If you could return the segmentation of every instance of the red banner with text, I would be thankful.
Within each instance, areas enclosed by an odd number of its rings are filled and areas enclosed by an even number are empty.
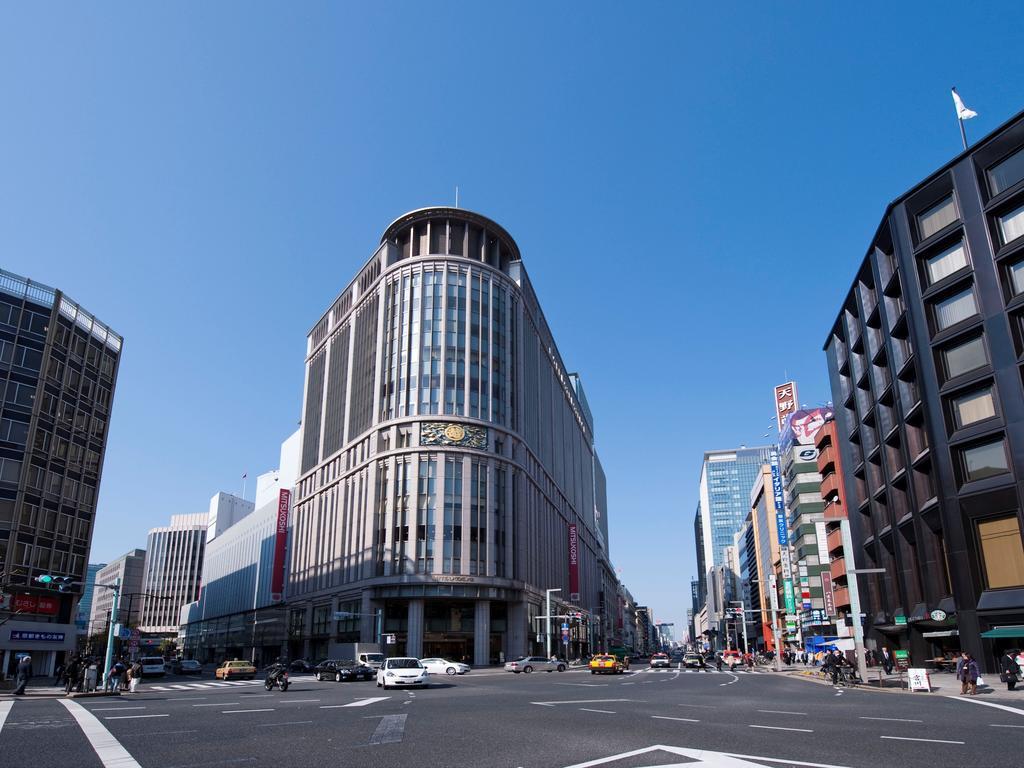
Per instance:
[[[287,540],[289,521],[290,491],[282,488],[279,492],[279,498],[273,566],[271,578],[271,600],[278,603],[283,599],[284,581],[284,574],[286,563]]]

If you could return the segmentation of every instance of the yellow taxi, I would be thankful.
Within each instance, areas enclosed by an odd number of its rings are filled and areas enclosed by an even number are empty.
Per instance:
[[[253,679],[256,673],[256,668],[247,661],[237,660],[226,661],[219,667],[215,671],[215,678],[224,680],[245,678],[243,679]]]
[[[607,654],[600,654],[592,657],[589,663],[589,667],[591,674],[605,673],[618,674],[623,673],[626,667],[620,660],[613,655]]]

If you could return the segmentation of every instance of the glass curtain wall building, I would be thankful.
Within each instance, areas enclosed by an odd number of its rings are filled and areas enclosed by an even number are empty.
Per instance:
[[[1024,211],[1024,114],[1020,114],[889,204],[825,343],[857,568],[884,568],[884,573],[860,577],[870,643],[908,649],[914,664],[961,648],[974,653],[987,670],[994,669],[998,651],[1024,646],[1024,549],[1021,532],[1024,479]]]
[[[607,556],[604,485],[594,449],[592,420],[578,379],[564,365],[511,236],[493,221],[460,208],[427,208],[404,215],[387,228],[376,252],[308,336],[301,466],[292,530],[288,595],[290,654],[319,655],[333,642],[395,640],[388,652],[467,658],[480,665],[543,648],[537,637],[545,589],[554,589],[558,614],[580,613],[552,643],[564,653],[585,653],[603,644],[618,627],[616,581]]]
[[[8,596],[0,600],[0,672],[12,674],[19,651],[32,654],[34,674],[47,674],[76,644],[77,602],[88,576],[88,561],[116,378],[123,339],[58,290],[0,270],[0,552],[0,591]],[[34,580],[44,574],[70,577],[73,583],[63,592]]]

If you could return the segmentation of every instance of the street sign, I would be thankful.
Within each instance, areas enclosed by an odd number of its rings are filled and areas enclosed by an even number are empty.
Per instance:
[[[391,645],[396,644],[396,636],[393,634],[389,634],[387,635],[386,636],[386,644]]]
[[[539,632],[536,636],[536,642],[539,643],[543,642],[543,635]]]
[[[569,628],[569,627],[568,623],[562,623],[561,625],[561,629],[563,632],[567,632]]]
[[[895,625],[900,626],[907,626],[907,617],[904,615],[895,615]]]
[[[115,625],[115,630],[114,632],[115,636],[122,640],[130,640],[132,633],[131,629],[123,626],[123,625],[119,623]]]

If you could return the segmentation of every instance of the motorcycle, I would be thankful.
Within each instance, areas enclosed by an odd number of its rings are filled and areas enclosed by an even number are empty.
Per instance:
[[[264,683],[265,690],[270,691],[277,685],[283,693],[288,690],[289,683],[287,669],[282,665],[278,665],[268,670]]]

